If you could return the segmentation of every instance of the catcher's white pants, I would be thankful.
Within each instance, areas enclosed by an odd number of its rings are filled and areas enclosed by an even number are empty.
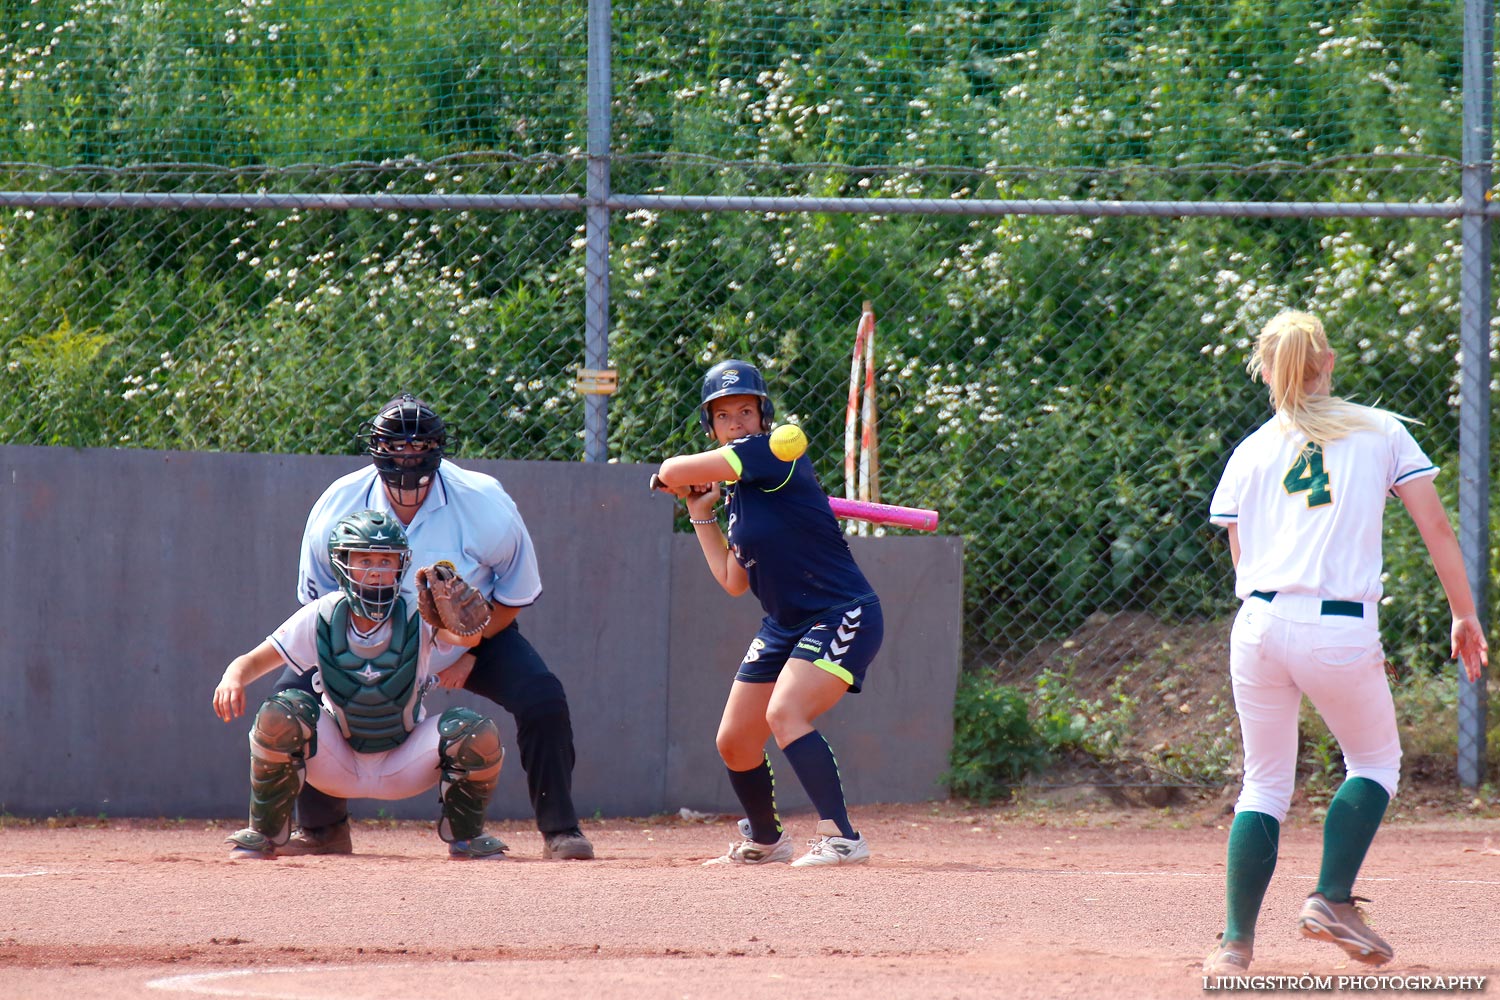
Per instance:
[[[1231,632],[1230,664],[1234,698],[1244,742],[1245,778],[1235,811],[1257,811],[1283,821],[1294,791],[1300,698],[1305,693],[1339,743],[1348,777],[1363,777],[1378,783],[1393,797],[1397,789],[1401,752],[1392,697],[1385,673],[1375,603],[1366,604],[1364,618],[1320,614],[1321,601],[1303,595],[1279,594],[1270,602],[1253,597],[1244,601]]]
[[[404,743],[392,749],[375,753],[357,753],[344,738],[331,714],[323,712],[318,720],[317,751],[306,763],[306,781],[318,789],[335,797],[347,798],[404,799],[436,786],[441,776],[440,769],[438,717],[431,716],[419,723]]]

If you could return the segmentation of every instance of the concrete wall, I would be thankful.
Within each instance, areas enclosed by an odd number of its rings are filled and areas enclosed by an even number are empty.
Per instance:
[[[212,714],[211,693],[230,658],[252,647],[295,610],[295,563],[306,511],[330,480],[363,464],[361,458],[0,447],[0,810],[25,817],[58,813],[227,817],[244,813],[247,793],[247,719],[225,725]],[[752,596],[732,600],[712,583],[693,537],[672,533],[672,502],[645,490],[648,466],[475,460],[461,464],[499,477],[525,515],[539,554],[545,592],[519,623],[568,690],[578,751],[574,798],[582,815],[647,815],[681,808],[729,812],[737,808],[713,744],[723,699],[760,616]],[[852,803],[941,798],[960,654],[961,543],[950,537],[851,539],[857,558],[883,598],[887,637],[862,694],[844,699],[822,726],[840,758]],[[489,813],[498,819],[530,816],[519,761],[511,757]],[[434,818],[436,791],[399,803],[356,802],[355,815]],[[511,748],[514,722],[493,705],[471,695],[436,692],[428,704],[435,710],[460,702],[495,715]],[[780,800],[790,810],[807,802],[775,752]],[[254,704],[274,686],[268,677],[249,689]]]

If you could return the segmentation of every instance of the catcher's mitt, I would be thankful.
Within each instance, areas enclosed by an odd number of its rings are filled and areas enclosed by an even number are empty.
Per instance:
[[[489,624],[491,611],[489,604],[477,590],[458,574],[454,565],[446,560],[418,569],[415,574],[418,611],[423,620],[436,628],[442,628],[460,636],[470,636],[480,632]]]

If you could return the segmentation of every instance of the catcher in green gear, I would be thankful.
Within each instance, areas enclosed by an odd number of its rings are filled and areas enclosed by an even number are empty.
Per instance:
[[[312,672],[322,703],[301,689],[277,691],[259,707],[250,735],[252,787],[248,827],[228,837],[233,857],[267,859],[289,838],[292,807],[304,783],[339,797],[407,798],[439,784],[441,809],[438,831],[454,859],[502,859],[507,845],[483,832],[486,809],[505,756],[495,722],[466,708],[451,708],[435,718],[425,717],[422,700],[438,673],[462,659],[479,640],[483,614],[461,577],[455,580],[439,565],[418,572],[438,586],[421,588],[423,608],[434,621],[429,623],[400,596],[400,582],[411,560],[406,535],[399,521],[382,511],[365,510],[340,518],[329,535],[328,550],[341,589],[304,606],[258,646],[230,662],[213,696],[215,713],[227,723],[245,712],[245,685],[284,666],[300,673]]]

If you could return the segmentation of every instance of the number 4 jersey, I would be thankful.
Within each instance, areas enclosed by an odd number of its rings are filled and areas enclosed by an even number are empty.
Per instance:
[[[1210,520],[1216,524],[1237,526],[1240,554],[1236,575],[1236,594],[1243,600],[1253,591],[1309,594],[1330,600],[1377,601],[1381,595],[1383,506],[1395,487],[1439,472],[1399,419],[1384,411],[1361,407],[1371,426],[1319,447],[1276,416],[1261,426],[1234,450],[1210,504]]]

